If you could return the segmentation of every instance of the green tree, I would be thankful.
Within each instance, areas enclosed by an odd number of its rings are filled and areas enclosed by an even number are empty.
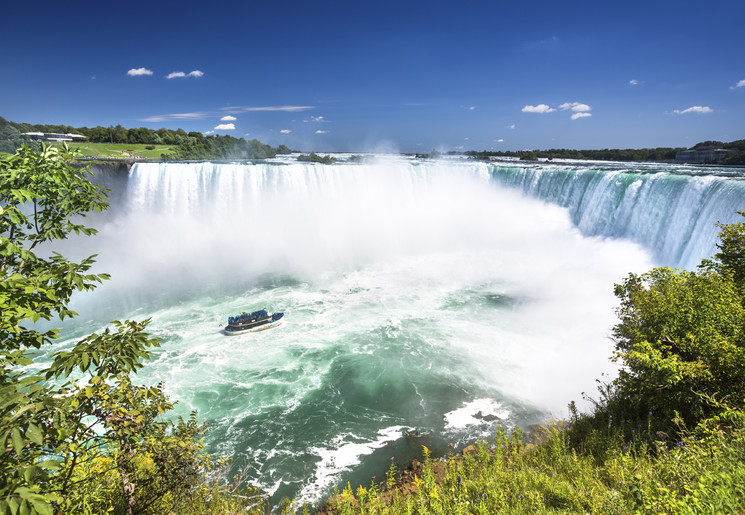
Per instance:
[[[113,327],[79,341],[71,350],[55,353],[53,361],[34,374],[34,352],[58,337],[58,329],[38,331],[33,322],[77,316],[68,306],[74,291],[92,290],[96,284],[108,278],[107,274],[88,274],[94,255],[74,263],[53,250],[55,242],[71,235],[92,235],[96,231],[80,223],[86,213],[107,208],[105,193],[89,181],[90,172],[69,166],[69,150],[43,146],[40,155],[25,147],[0,159],[0,450],[0,513],[99,513],[111,510],[121,513],[160,513],[184,502],[184,496],[198,481],[200,470],[210,462],[201,452],[200,437],[204,431],[194,418],[172,422],[162,417],[172,406],[160,387],[135,386],[130,380],[159,341],[144,332],[148,322],[113,322]]]
[[[659,268],[641,275],[632,274],[616,286],[615,293],[621,302],[617,312],[620,321],[613,331],[617,359],[624,365],[616,382],[616,400],[622,400],[628,410],[650,410],[662,417],[680,416],[680,420],[691,426],[716,415],[722,410],[721,401],[734,408],[745,408],[745,312],[743,295],[745,284],[745,223],[721,225],[719,252],[710,260],[705,260],[697,272]]]

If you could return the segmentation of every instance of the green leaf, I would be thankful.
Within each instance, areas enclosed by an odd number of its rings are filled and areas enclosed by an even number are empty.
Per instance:
[[[37,426],[35,424],[29,423],[28,429],[26,431],[25,436],[30,440],[35,443],[39,445],[43,445],[43,433],[41,429]]]
[[[51,504],[47,500],[40,496],[34,496],[29,499],[35,509],[39,515],[54,515],[54,513]]]
[[[13,447],[17,454],[21,453],[25,445],[25,442],[18,427],[14,427],[11,432],[11,438]]]
[[[32,466],[25,469],[24,474],[24,479],[30,484],[34,482],[34,477],[41,473],[41,469],[36,466]]]
[[[9,507],[10,511],[12,515],[16,515],[20,506],[21,502],[22,501],[18,498],[16,497],[12,497],[7,500]]]
[[[36,463],[36,466],[46,468],[52,470],[58,470],[62,467],[61,463],[55,460],[47,460]]]

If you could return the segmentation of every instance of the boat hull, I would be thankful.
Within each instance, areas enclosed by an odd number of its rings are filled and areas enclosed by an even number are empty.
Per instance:
[[[223,332],[227,335],[231,336],[249,333],[253,332],[257,332],[273,328],[282,325],[284,319],[280,318],[279,320],[256,326],[249,327],[243,328],[239,328],[232,330],[224,329]]]

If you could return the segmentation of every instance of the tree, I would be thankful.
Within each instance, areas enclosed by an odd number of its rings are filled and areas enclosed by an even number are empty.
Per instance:
[[[631,274],[614,289],[621,302],[617,312],[620,322],[613,330],[617,359],[625,365],[615,383],[617,395],[629,410],[650,410],[662,417],[677,417],[687,424],[694,425],[718,414],[722,409],[721,401],[734,408],[741,408],[745,406],[745,283],[745,223],[721,225],[719,252],[710,260],[704,260],[697,272],[659,268],[641,275]]]
[[[0,158],[0,450],[0,513],[35,513],[52,515],[53,511],[78,512],[85,510],[102,513],[112,507],[123,513],[160,513],[185,500],[184,494],[198,482],[200,470],[209,464],[209,458],[201,453],[200,437],[204,431],[193,414],[190,420],[172,422],[162,417],[172,406],[160,387],[135,386],[130,380],[159,341],[144,332],[148,322],[113,322],[113,327],[84,338],[69,351],[57,352],[39,373],[28,372],[34,361],[32,352],[59,337],[56,329],[40,332],[27,322],[77,316],[68,306],[74,291],[92,290],[96,284],[109,278],[107,274],[88,274],[95,255],[74,263],[54,251],[54,243],[71,235],[93,235],[96,231],[79,222],[88,212],[106,209],[106,194],[89,181],[90,171],[69,166],[70,150],[43,146],[39,154],[24,146],[15,154]],[[111,483],[111,473],[118,479]]]

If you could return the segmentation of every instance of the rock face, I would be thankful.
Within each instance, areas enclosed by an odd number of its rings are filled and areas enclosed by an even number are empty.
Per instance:
[[[118,204],[126,190],[129,172],[133,164],[133,161],[113,161],[95,162],[91,164],[90,170],[93,174],[92,182],[105,189],[110,190],[109,197],[109,202],[112,206]],[[87,166],[88,163],[82,162],[78,164],[81,167]]]

